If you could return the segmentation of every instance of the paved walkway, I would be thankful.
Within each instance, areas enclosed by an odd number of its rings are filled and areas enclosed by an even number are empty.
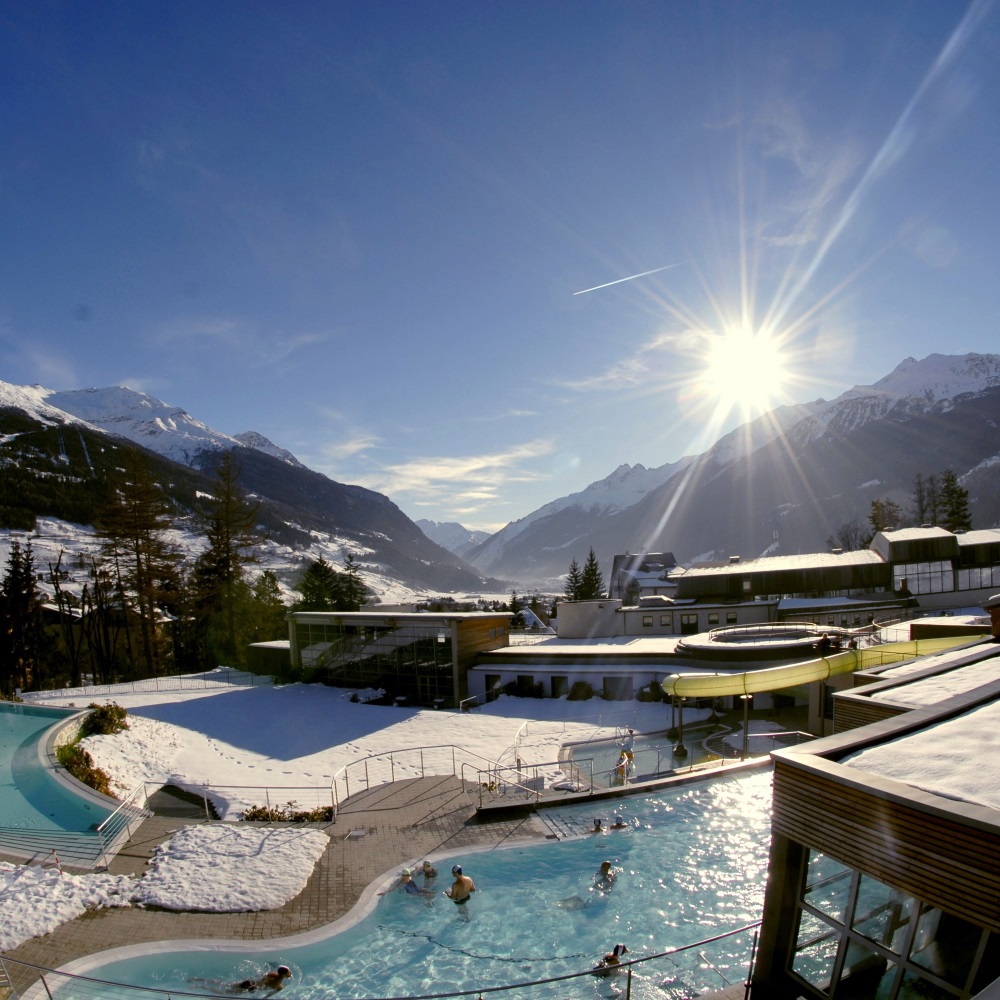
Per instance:
[[[258,940],[297,934],[330,923],[350,911],[368,885],[394,867],[437,853],[455,853],[467,849],[491,849],[517,840],[544,839],[549,833],[535,814],[479,819],[458,777],[443,776],[397,782],[354,795],[342,806],[336,823],[323,827],[331,840],[302,893],[277,910],[242,913],[202,913],[133,908],[114,908],[91,911],[43,936],[30,939],[8,954],[10,959],[55,969],[77,958],[110,948],[167,939],[213,938]],[[171,816],[158,815],[145,821],[107,869],[113,874],[142,875],[155,848],[181,826],[204,821],[204,811],[170,808]],[[10,965],[15,988],[22,992],[39,976],[31,968]]]

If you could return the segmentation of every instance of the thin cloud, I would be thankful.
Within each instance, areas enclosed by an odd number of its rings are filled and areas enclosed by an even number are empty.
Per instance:
[[[661,354],[675,356],[682,351],[689,352],[695,339],[705,335],[690,329],[675,332],[660,332],[627,356],[613,363],[602,372],[586,378],[560,381],[559,386],[581,393],[625,390],[663,381],[662,367],[656,364],[656,355]]]
[[[381,439],[376,435],[367,432],[363,432],[336,443],[323,445],[320,452],[323,457],[329,460],[341,461],[354,457],[367,451],[381,443]]]
[[[487,498],[495,496],[512,483],[541,481],[545,475],[527,468],[523,464],[552,453],[554,446],[550,440],[537,440],[517,445],[506,451],[467,456],[425,457],[387,466],[371,475],[358,480],[359,484],[391,496],[404,494],[418,498],[466,495],[473,489]]]

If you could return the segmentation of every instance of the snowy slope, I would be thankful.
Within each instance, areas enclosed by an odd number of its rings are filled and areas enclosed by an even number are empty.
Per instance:
[[[198,453],[204,450],[224,450],[241,446],[255,449],[290,464],[304,467],[290,452],[275,445],[263,435],[252,431],[232,437],[216,431],[192,417],[182,408],[172,406],[146,393],[119,386],[63,391],[54,391],[38,386],[19,386],[0,381],[0,406],[20,409],[46,424],[84,423],[89,427],[125,438],[181,464],[195,467]]]

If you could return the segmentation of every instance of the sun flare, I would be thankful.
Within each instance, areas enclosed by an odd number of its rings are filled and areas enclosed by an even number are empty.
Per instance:
[[[747,416],[759,414],[774,407],[782,395],[787,378],[781,342],[767,332],[741,328],[729,330],[713,339],[710,346],[704,377],[708,393],[715,397],[720,408],[728,410],[739,408]]]

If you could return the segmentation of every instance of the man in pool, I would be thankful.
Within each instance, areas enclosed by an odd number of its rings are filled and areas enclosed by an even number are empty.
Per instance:
[[[454,877],[454,882],[449,890],[444,891],[444,895],[448,896],[457,905],[463,908],[460,913],[463,920],[469,920],[468,911],[464,909],[470,898],[472,893],[477,890],[472,879],[464,874],[460,864],[452,867],[452,873]]]
[[[286,981],[292,978],[291,970],[286,965],[281,965],[276,969],[266,973],[258,979],[248,979],[232,984],[227,991],[232,993],[255,992],[262,990],[269,990],[264,996],[270,996],[283,989]]]

